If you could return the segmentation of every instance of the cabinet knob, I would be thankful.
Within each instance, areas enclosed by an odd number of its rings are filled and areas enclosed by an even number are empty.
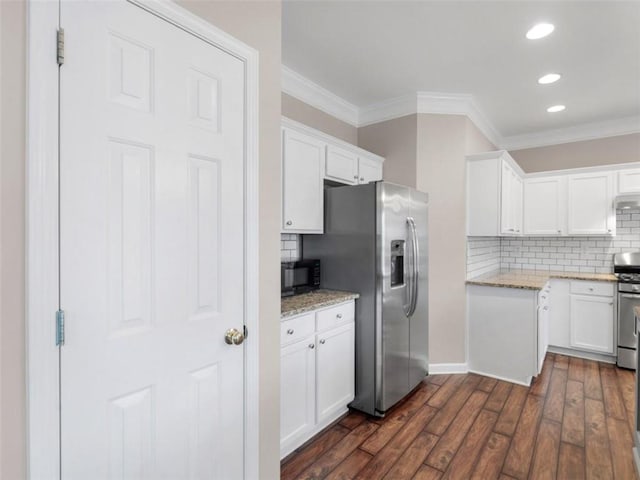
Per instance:
[[[292,335],[294,332],[294,330],[292,329],[288,329],[286,333],[289,335]]]
[[[557,230],[557,233],[560,234],[563,232],[561,230]]]
[[[612,229],[608,229],[608,231],[607,229],[608,233],[612,233]]]
[[[340,319],[342,318],[342,314],[341,313],[337,313],[339,314],[336,314],[336,318]]]
[[[354,175],[354,177],[352,177],[356,180],[358,180],[358,175]]]
[[[543,306],[543,310],[546,310],[544,311],[548,310],[548,308],[546,305],[544,308]]]
[[[315,344],[310,344],[309,343],[308,348],[313,349],[315,348]]]
[[[291,224],[292,226],[292,222],[293,221],[290,220],[286,221],[286,225],[290,226]]]
[[[321,339],[320,342],[320,344],[325,344],[326,340],[325,339]]]
[[[360,181],[364,181],[365,180],[364,177],[360,177]]]

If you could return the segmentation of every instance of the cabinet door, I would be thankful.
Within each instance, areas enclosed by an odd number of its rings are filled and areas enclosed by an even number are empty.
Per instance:
[[[332,416],[335,412],[345,408],[347,404],[353,400],[355,388],[354,366],[355,358],[354,332],[355,324],[351,323],[317,335],[317,359],[316,372],[317,378],[316,389],[316,420],[318,424]]]
[[[283,142],[283,170],[282,174],[283,184],[283,202],[282,231],[296,233],[323,233],[323,171],[325,144],[314,138],[285,128]]]
[[[502,161],[501,207],[501,233],[505,235],[517,235],[521,233],[522,229],[522,197],[523,193],[522,180],[519,176],[506,161]]]
[[[610,354],[614,354],[614,303],[612,298],[606,297],[579,295],[571,295],[571,347],[576,348]]]
[[[566,206],[564,200],[565,183],[563,177],[544,177],[524,180],[524,235],[561,235],[565,229],[564,224],[566,220]]]
[[[358,156],[353,152],[329,145],[327,151],[325,169],[325,178],[347,184],[358,184]]]
[[[364,157],[359,157],[359,183],[363,184],[377,181],[382,180],[383,174],[383,170],[382,163],[376,160],[371,159]]]
[[[523,229],[523,180],[516,174],[518,173],[512,171],[513,175],[512,177],[511,200],[513,207],[511,212],[512,218],[512,224],[516,234],[521,234]]]
[[[618,172],[618,193],[624,194],[629,193],[640,193],[640,169],[631,169],[627,170],[622,170]]]
[[[568,235],[610,235],[615,233],[615,210],[613,204],[613,177],[611,173],[602,172],[597,173],[570,175],[568,179]]]
[[[315,339],[313,335],[306,339],[281,349],[280,414],[280,442],[281,452],[285,454],[298,444],[303,436],[314,427],[315,399]]]
[[[566,348],[570,348],[570,313],[571,309],[570,294],[570,281],[566,280],[555,279],[551,281],[551,294],[549,300],[549,345]]]

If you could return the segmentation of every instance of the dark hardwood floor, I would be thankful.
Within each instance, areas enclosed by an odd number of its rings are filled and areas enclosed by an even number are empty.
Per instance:
[[[637,480],[632,457],[632,431],[634,419],[634,372],[606,364],[548,353],[541,375],[528,388],[472,374],[429,376],[414,392],[381,420],[354,411],[282,461],[281,476],[282,480],[297,479],[464,479],[484,480],[495,479],[606,479]]]

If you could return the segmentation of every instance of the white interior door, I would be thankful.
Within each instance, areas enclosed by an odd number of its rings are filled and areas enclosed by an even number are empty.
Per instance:
[[[243,329],[244,149],[244,64],[234,57],[128,2],[107,2],[62,2],[61,21],[66,37],[65,64],[61,67],[60,244],[61,306],[66,314],[66,342],[61,351],[61,467],[63,479],[235,479],[243,476],[243,345],[230,346],[223,340],[227,328]]]

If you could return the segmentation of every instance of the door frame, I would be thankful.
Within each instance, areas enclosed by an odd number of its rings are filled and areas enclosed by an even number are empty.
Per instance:
[[[56,345],[55,313],[59,305],[59,210],[58,143],[59,121],[58,113],[59,69],[56,59],[56,33],[59,26],[59,2],[64,0],[40,1],[29,0],[27,8],[27,114],[26,119],[27,145],[26,196],[27,278],[26,282],[27,412],[27,459],[28,478],[60,478],[60,350]],[[245,283],[244,299],[245,321],[249,334],[244,349],[244,478],[258,478],[259,347],[258,298],[259,221],[258,208],[258,51],[169,0],[126,0],[135,5],[241,60],[245,67],[244,175],[245,197],[244,219]]]

